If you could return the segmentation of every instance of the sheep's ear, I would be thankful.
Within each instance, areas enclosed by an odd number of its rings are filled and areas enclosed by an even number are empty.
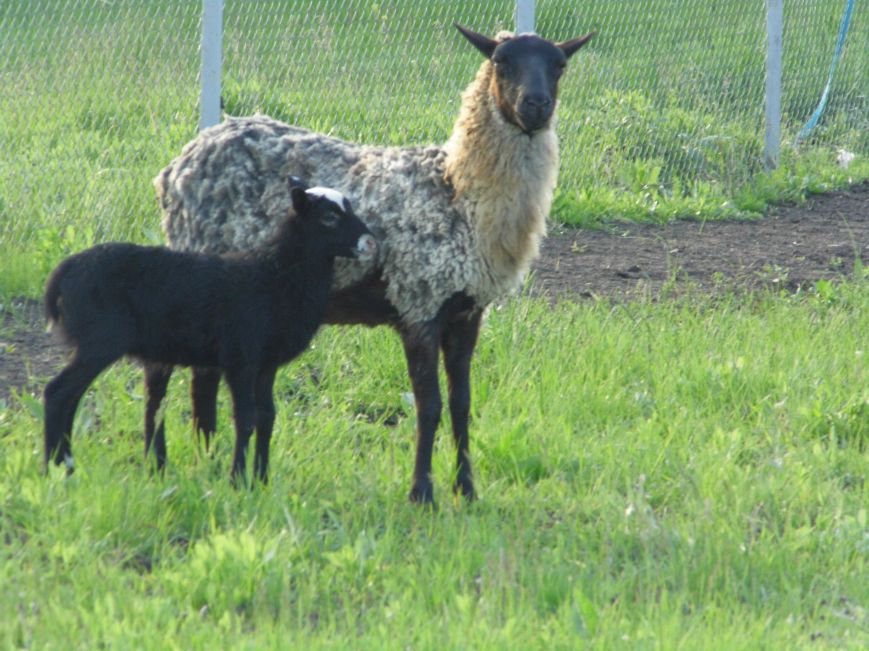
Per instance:
[[[293,207],[296,213],[297,214],[302,213],[307,206],[309,198],[304,188],[295,186],[291,188],[291,194]]]
[[[584,36],[555,44],[561,49],[565,56],[569,58],[592,38],[595,34],[595,32],[590,32]]]
[[[491,58],[492,55],[499,42],[464,27],[458,23],[454,23],[454,25],[468,41],[482,53],[487,58]]]

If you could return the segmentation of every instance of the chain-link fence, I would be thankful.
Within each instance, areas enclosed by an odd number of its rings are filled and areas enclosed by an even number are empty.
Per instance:
[[[201,5],[198,0],[4,0],[0,5],[0,244],[55,261],[64,249],[112,237],[162,241],[150,179],[196,134]],[[622,0],[537,0],[537,33],[559,41],[596,29],[597,37],[575,57],[562,83],[558,126],[562,144],[562,166],[556,208],[559,215],[655,211],[662,201],[676,206],[675,214],[690,214],[719,201],[723,205],[763,167],[765,6],[757,0]],[[453,30],[454,21],[488,34],[513,27],[514,0],[225,0],[222,97],[227,113],[241,115],[261,111],[277,118],[353,140],[391,144],[445,141],[457,113],[461,92],[479,66],[479,54]],[[784,11],[783,141],[790,142],[816,105],[825,84],[843,9],[842,0],[789,0]],[[869,155],[869,13],[861,2],[854,15],[824,118],[805,146]]]

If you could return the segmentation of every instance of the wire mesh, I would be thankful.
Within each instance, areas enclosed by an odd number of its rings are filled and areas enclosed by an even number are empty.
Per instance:
[[[183,0],[3,0],[0,13],[0,245],[21,244],[54,260],[70,246],[112,238],[162,241],[151,179],[196,134],[201,2]],[[596,30],[596,38],[576,55],[562,84],[558,117],[563,157],[556,210],[577,209],[598,195],[623,196],[652,214],[660,197],[720,196],[725,201],[762,168],[765,16],[763,3],[752,0],[709,2],[705,0],[537,0],[536,30],[558,41]],[[258,0],[225,0],[222,103],[230,115],[259,112],[348,139],[391,145],[446,141],[457,112],[461,93],[479,65],[480,55],[456,33],[453,21],[491,35],[513,25],[514,0]],[[783,103],[783,139],[792,139],[816,105],[826,80],[843,6],[840,0],[791,0],[785,4]],[[857,6],[825,115],[806,146],[844,148],[869,155],[869,13],[862,2]]]
[[[260,2],[252,13],[246,3],[228,2],[225,11],[225,73],[223,91],[224,107],[229,114],[242,115],[259,111],[290,122],[350,139],[392,144],[434,142],[446,139],[458,110],[461,90],[474,74],[480,60],[474,49],[464,46],[452,22],[480,25],[491,32],[512,25],[512,3],[483,0],[460,2],[442,0],[423,2],[349,2],[345,0],[309,0],[300,2]]]
[[[196,134],[199,5],[192,2],[115,0],[4,0],[0,5],[0,158],[0,242],[41,243],[47,256],[76,230],[76,240],[101,240],[111,237],[160,238],[151,179],[156,171],[183,142]]]

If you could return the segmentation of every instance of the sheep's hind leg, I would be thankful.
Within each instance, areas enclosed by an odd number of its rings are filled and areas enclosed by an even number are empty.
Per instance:
[[[268,483],[269,447],[275,418],[275,409],[273,397],[273,387],[277,368],[266,368],[261,371],[256,383],[256,447],[254,459],[254,476],[261,480],[264,484]]]
[[[452,423],[453,435],[457,451],[457,472],[453,490],[469,500],[475,499],[475,493],[469,451],[469,424],[471,397],[470,372],[471,360],[478,336],[482,312],[476,311],[468,318],[455,321],[446,325],[443,332],[441,343],[444,354],[444,363],[448,384],[448,400]]]
[[[167,388],[173,369],[172,365],[146,363],[144,367],[144,379],[146,391],[145,428],[144,434],[145,458],[147,458],[153,443],[158,471],[162,471],[165,467],[167,455],[164,420],[162,413],[160,415],[155,434],[155,422],[161,403],[165,396]]]
[[[434,323],[427,323],[417,327],[402,330],[401,334],[416,405],[417,419],[417,446],[413,482],[409,497],[412,502],[434,505],[433,487],[431,476],[432,454],[435,435],[440,419],[442,408],[442,402],[438,381],[438,329]]]
[[[209,449],[211,439],[216,430],[217,412],[217,398],[221,373],[218,368],[204,367],[194,367],[192,371],[191,392],[194,428],[198,437],[204,438],[206,453]]]
[[[105,355],[89,359],[77,352],[71,362],[53,379],[48,383],[44,391],[45,472],[52,461],[57,465],[64,463],[68,474],[72,474],[74,467],[71,445],[71,439],[74,417],[79,403],[84,393],[100,372],[112,363],[119,356]]]

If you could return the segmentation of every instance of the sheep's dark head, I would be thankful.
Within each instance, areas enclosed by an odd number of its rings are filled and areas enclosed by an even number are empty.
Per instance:
[[[349,201],[344,195],[333,189],[321,187],[308,188],[301,186],[292,186],[291,195],[294,210],[304,232],[317,241],[324,249],[328,255],[369,259],[377,253],[377,242],[362,220],[355,214]]]
[[[523,34],[498,40],[489,38],[456,24],[456,28],[481,52],[490,60],[494,68],[491,91],[501,113],[506,120],[529,135],[548,126],[555,110],[559,80],[566,67],[567,61],[572,55],[590,40],[594,33],[559,43],[555,43],[533,34]]]

